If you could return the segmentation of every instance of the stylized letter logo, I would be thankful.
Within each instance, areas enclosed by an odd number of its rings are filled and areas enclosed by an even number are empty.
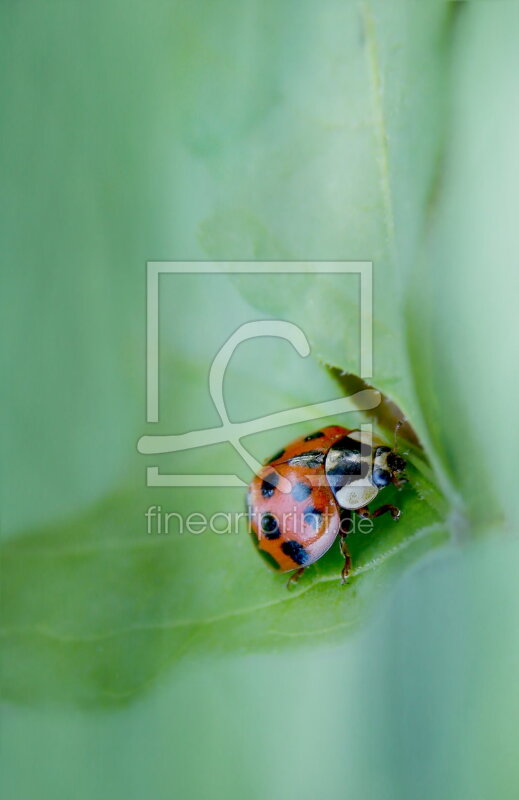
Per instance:
[[[227,367],[238,345],[248,340],[260,337],[273,337],[288,340],[301,357],[307,357],[310,353],[310,347],[306,336],[298,326],[290,322],[279,320],[265,320],[245,323],[231,335],[216,355],[211,366],[209,378],[209,390],[222,423],[218,427],[202,429],[179,435],[145,435],[140,438],[137,446],[140,453],[149,455],[175,452],[228,441],[240,455],[253,472],[257,472],[261,465],[242,444],[241,439],[246,436],[274,428],[354,411],[372,409],[379,405],[381,398],[380,393],[369,389],[358,392],[351,396],[279,412],[249,421],[237,423],[230,422],[224,402],[223,383]],[[148,485],[177,486],[246,486],[236,475],[160,475],[156,467],[149,467],[148,472]]]

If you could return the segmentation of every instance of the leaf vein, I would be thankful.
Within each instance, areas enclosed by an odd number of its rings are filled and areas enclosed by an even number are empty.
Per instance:
[[[65,635],[41,625],[28,627],[16,626],[0,629],[0,636],[5,637],[18,634],[35,635],[51,639],[64,644],[75,643],[92,643],[137,632],[167,630],[174,630],[192,627],[203,627],[224,622],[230,619],[256,613],[263,610],[293,601],[321,585],[339,580],[336,576],[319,576],[312,583],[289,596],[235,611],[227,612],[200,620],[179,620],[137,624],[89,636]],[[429,536],[446,530],[442,523],[434,523],[418,530],[412,535],[380,555],[352,570],[351,579],[377,568],[383,563],[409,547],[416,542]],[[305,631],[300,635],[306,635]]]

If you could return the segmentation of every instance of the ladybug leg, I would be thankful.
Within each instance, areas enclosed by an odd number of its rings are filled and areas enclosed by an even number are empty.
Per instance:
[[[290,589],[292,585],[296,584],[306,568],[301,566],[300,568],[291,573],[286,584],[287,589]]]
[[[344,558],[344,565],[341,572],[341,583],[343,586],[346,582],[351,569],[352,561],[346,541],[346,534],[341,533],[339,545],[341,554]]]
[[[389,512],[394,520],[397,522],[401,515],[401,512],[399,508],[393,505],[385,504],[380,507],[371,513],[367,507],[357,509],[357,513],[364,518],[369,518],[373,519],[382,515]]]
[[[351,568],[352,562],[348,547],[346,542],[346,538],[351,529],[352,521],[352,513],[348,510],[341,509],[341,520],[339,532],[340,537],[339,542],[340,552],[344,559],[344,565],[341,574],[341,584],[345,584]]]
[[[392,481],[395,487],[399,490],[401,489],[409,482],[407,478],[403,477],[401,477],[393,476]]]

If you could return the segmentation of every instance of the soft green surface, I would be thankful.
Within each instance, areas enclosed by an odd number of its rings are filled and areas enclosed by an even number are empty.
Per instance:
[[[0,82],[4,104],[0,222],[5,280],[2,317],[8,346],[2,380],[3,404],[1,665],[3,694],[0,785],[9,798],[257,797],[468,798],[517,797],[519,778],[513,743],[519,717],[514,686],[519,665],[515,480],[518,339],[516,318],[518,238],[516,188],[519,183],[517,88],[519,9],[510,3],[309,2],[198,3],[3,4]],[[220,423],[207,389],[208,367],[218,347],[241,322],[274,316],[303,326],[313,353],[301,360],[287,342],[265,340],[240,346],[225,378],[230,418],[240,420],[337,397],[341,387],[323,364],[358,372],[358,279],[321,277],[308,286],[303,278],[164,277],[161,296],[162,423],[147,427],[144,421],[145,263],[147,259],[366,259],[374,262],[374,385],[399,403],[421,438],[432,469],[414,451],[410,486],[401,493],[402,520],[379,519],[374,536],[353,536],[354,578],[339,587],[340,557],[334,547],[290,594],[256,557],[246,534],[146,535],[145,511],[151,504],[182,513],[243,510],[243,490],[146,489],[143,469],[158,460],[137,454],[136,441],[145,432],[179,432]],[[251,474],[229,444],[159,458],[161,471],[230,471],[247,481]],[[245,443],[259,460],[314,423],[253,436]]]
[[[350,537],[356,575],[345,588],[338,585],[342,561],[337,546],[302,578],[294,592],[285,591],[286,576],[272,574],[258,557],[245,528],[245,489],[152,489],[144,486],[143,463],[160,464],[161,472],[235,472],[248,481],[251,473],[228,443],[165,456],[143,458],[133,451],[127,469],[128,477],[88,509],[27,533],[13,535],[2,545],[5,568],[2,632],[8,645],[3,663],[5,694],[10,699],[64,700],[103,707],[132,699],[177,662],[196,653],[256,651],[340,638],[357,624],[372,596],[390,583],[394,570],[447,538],[439,503],[428,480],[414,467],[410,468],[411,485],[399,495],[393,488],[385,491],[386,498],[402,504],[402,520],[397,524],[388,516],[377,520],[374,536],[357,531]],[[223,342],[239,321],[258,314],[246,306],[226,276],[163,277],[164,341],[185,339],[185,353],[164,353],[164,368],[174,379],[164,383],[160,429],[181,431],[219,424],[207,387],[207,374],[220,328]],[[239,345],[224,380],[227,406],[231,419],[251,419],[282,409],[337,397],[341,387],[313,358],[300,359],[288,343],[260,339]],[[316,430],[320,421],[255,435],[243,441],[260,460],[296,434],[295,430]],[[230,529],[226,518],[214,518],[213,527],[198,536],[188,532],[187,520],[192,513],[212,514],[242,513],[243,519]],[[145,512],[152,506],[184,516],[183,529],[177,516],[172,519],[168,534],[159,534],[156,519],[149,530]],[[339,416],[335,420],[354,427],[361,418],[356,413]]]

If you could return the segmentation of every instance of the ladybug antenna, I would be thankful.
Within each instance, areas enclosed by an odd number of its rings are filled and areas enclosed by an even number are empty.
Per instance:
[[[395,426],[394,435],[394,440],[393,451],[397,453],[397,445],[398,433],[400,429],[403,425],[405,421],[405,419],[399,419],[396,424]]]

